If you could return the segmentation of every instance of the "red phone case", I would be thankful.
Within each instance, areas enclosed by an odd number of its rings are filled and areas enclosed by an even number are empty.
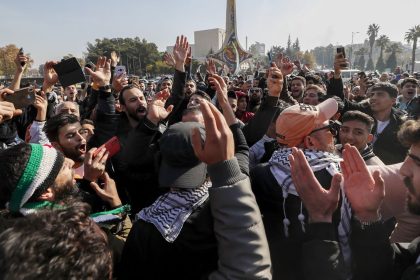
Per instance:
[[[104,144],[102,145],[94,152],[93,157],[96,157],[102,147],[105,147],[109,154],[108,158],[110,158],[112,157],[119,152],[121,148],[118,138],[115,136],[110,139]]]

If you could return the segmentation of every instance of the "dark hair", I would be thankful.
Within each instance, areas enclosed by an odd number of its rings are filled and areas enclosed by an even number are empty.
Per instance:
[[[398,133],[398,138],[400,142],[404,145],[408,147],[414,144],[416,144],[420,142],[420,122],[413,120],[408,120],[402,125]]]
[[[128,85],[124,87],[123,88],[120,92],[119,95],[119,101],[120,105],[126,105],[125,102],[123,95],[124,91],[135,88],[139,89],[141,92],[141,90],[138,86],[134,84],[129,84],[131,85]]]
[[[196,95],[198,95],[202,97],[208,101],[211,102],[211,97],[205,92],[201,90],[195,90],[197,91],[193,93]]]
[[[50,142],[58,142],[58,130],[66,125],[75,123],[79,123],[79,120],[77,116],[70,114],[60,114],[53,117],[48,120],[47,121],[43,129],[43,130],[46,134]]]
[[[302,82],[305,87],[306,85],[306,79],[304,77],[300,76],[295,76],[291,79],[290,83],[291,82],[295,80],[300,80]]]
[[[237,101],[237,96],[235,92],[236,91],[230,90],[229,90],[227,94],[228,98],[236,99]]]
[[[381,82],[374,84],[371,88],[371,92],[374,91],[384,91],[388,93],[390,97],[395,98],[398,96],[398,88],[394,85],[388,82]]]
[[[316,85],[321,85],[323,84],[322,79],[321,77],[315,74],[313,74],[309,73],[305,75],[305,79],[307,84],[310,81],[314,81],[312,82]]]
[[[77,203],[68,208],[53,210],[43,210],[25,217],[17,218],[11,227],[0,233],[0,274],[2,279],[112,279],[112,257],[105,237],[93,220],[89,217],[90,207],[84,203]]]
[[[359,121],[363,123],[367,126],[369,133],[371,132],[374,124],[374,119],[370,116],[360,111],[354,110],[356,111],[347,111],[342,117],[341,122],[344,123],[348,121]]]
[[[10,200],[12,192],[14,191],[28,163],[30,156],[32,150],[30,144],[23,143],[11,147],[7,149],[0,152],[0,176],[1,180],[0,189],[0,209],[5,208],[5,204]]]
[[[317,94],[318,98],[322,96],[325,96],[326,94],[324,90],[319,86],[315,84],[311,85],[309,85],[305,88],[304,93],[305,94],[307,90],[312,89],[316,90],[317,92]]]
[[[190,113],[198,114],[202,114],[202,112],[200,108],[201,107],[193,107],[191,108],[187,108],[182,112],[182,116],[184,116]]]
[[[416,85],[417,86],[419,86],[419,83],[417,79],[413,78],[406,78],[402,81],[401,86],[401,88],[405,86],[404,85],[408,83],[412,83]]]
[[[88,119],[85,119],[81,121],[81,125],[88,124],[94,126],[94,122],[92,120]]]

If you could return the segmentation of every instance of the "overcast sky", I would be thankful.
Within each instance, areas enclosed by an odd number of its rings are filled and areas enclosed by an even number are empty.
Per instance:
[[[96,38],[129,37],[137,36],[157,44],[161,51],[165,50],[166,46],[174,44],[177,35],[184,34],[193,41],[193,31],[216,28],[225,28],[226,0],[127,0],[123,1],[97,0],[52,0],[24,1],[1,0],[0,46],[12,43],[31,53],[36,66],[50,59],[56,60],[69,53],[79,57],[86,51],[87,42],[93,42]],[[377,0],[353,0],[349,1],[313,0],[296,0],[292,1],[276,0],[237,0],[237,25],[239,38],[244,48],[246,35],[249,45],[256,41],[265,43],[268,48],[274,45],[285,46],[290,33],[293,42],[297,36],[303,50],[329,44],[351,44],[352,32],[361,32],[354,35],[354,43],[360,43],[367,37],[366,32],[369,24],[376,23],[381,26],[379,34],[387,34],[392,41],[403,41],[404,33],[410,28],[420,23],[420,0],[389,1]]]

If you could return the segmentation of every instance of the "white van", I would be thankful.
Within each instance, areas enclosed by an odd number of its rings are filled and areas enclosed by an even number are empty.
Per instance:
[[[351,79],[355,73],[356,74],[357,74],[362,71],[358,70],[359,69],[350,69],[348,70],[343,70],[342,69],[341,74],[343,81],[344,82],[351,80]]]

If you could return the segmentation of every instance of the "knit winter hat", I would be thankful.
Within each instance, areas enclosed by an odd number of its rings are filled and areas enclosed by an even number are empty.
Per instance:
[[[29,158],[22,174],[18,182],[16,187],[12,193],[8,207],[11,212],[15,213],[19,213],[24,206],[35,193],[39,195],[41,194],[49,187],[53,184],[64,163],[64,156],[54,148],[49,146],[44,146],[37,144],[30,144],[31,148],[31,152]]]

